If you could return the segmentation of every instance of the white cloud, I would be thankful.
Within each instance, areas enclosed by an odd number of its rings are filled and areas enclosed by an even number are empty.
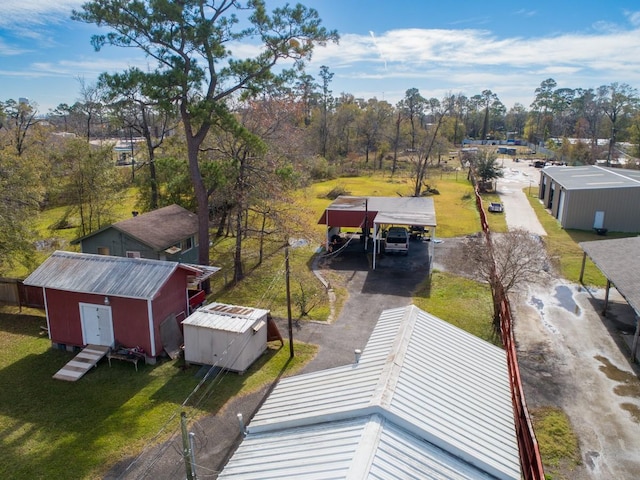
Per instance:
[[[0,26],[6,28],[21,27],[27,25],[40,25],[48,23],[67,20],[70,16],[73,9],[79,8],[84,2],[83,0],[4,0],[0,4]]]
[[[633,12],[629,11],[625,11],[625,15],[626,15],[630,23],[635,27],[640,27],[640,11],[635,11]]]
[[[618,28],[588,33],[569,33],[537,38],[510,37],[502,39],[490,31],[474,29],[397,29],[375,34],[375,45],[370,35],[344,34],[339,46],[331,45],[316,49],[308,70],[311,74],[322,65],[328,65],[336,74],[334,84],[344,81],[345,86],[335,87],[361,97],[372,91],[371,84],[378,85],[381,91],[374,95],[380,98],[382,90],[390,101],[396,101],[391,92],[401,91],[400,99],[407,88],[416,87],[425,90],[423,94],[430,97],[449,92],[461,92],[466,95],[473,95],[487,88],[499,94],[510,96],[504,101],[509,107],[516,101],[528,105],[535,90],[544,79],[552,77],[564,88],[593,88],[616,81],[633,85],[640,80],[640,29],[630,30]],[[394,85],[403,85],[402,91]]]

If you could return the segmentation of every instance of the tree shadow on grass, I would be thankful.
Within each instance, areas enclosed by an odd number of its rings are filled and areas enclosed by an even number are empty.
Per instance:
[[[39,337],[46,336],[46,319],[43,312],[37,310],[27,309],[23,309],[21,313],[17,307],[10,307],[4,306],[0,308],[0,336],[3,332],[9,334],[26,336]]]

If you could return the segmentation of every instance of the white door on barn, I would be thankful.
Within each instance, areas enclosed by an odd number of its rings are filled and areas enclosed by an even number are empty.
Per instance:
[[[103,305],[80,303],[80,311],[83,340],[85,345],[91,344],[95,345],[114,346],[114,335],[111,312],[111,307]]]

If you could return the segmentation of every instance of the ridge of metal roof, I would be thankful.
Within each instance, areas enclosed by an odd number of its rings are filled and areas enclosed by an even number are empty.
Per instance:
[[[358,363],[283,379],[276,387],[254,417],[248,428],[248,439],[257,434],[264,439],[266,435],[282,436],[295,431],[363,418],[370,419],[377,415],[407,438],[418,438],[422,446],[431,445],[446,452],[445,464],[454,458],[473,467],[474,475],[450,478],[495,478],[515,480],[520,478],[520,468],[505,351],[413,306],[383,311]],[[358,441],[368,451],[362,458],[370,459],[367,468],[372,469],[384,461],[385,449],[378,435],[364,431]],[[301,462],[312,461],[316,451],[309,451]],[[251,456],[241,445],[242,457]],[[311,475],[299,478],[315,478]]]

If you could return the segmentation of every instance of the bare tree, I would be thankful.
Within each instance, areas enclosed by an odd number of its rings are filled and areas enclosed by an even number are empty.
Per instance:
[[[90,141],[92,136],[92,126],[96,121],[96,117],[100,117],[102,113],[103,105],[101,102],[101,93],[99,87],[94,84],[87,84],[83,77],[77,77],[77,80],[80,86],[80,100],[74,104],[72,108],[76,114],[80,114],[85,118],[86,134],[87,141]]]
[[[40,122],[36,117],[38,112],[37,107],[27,102],[21,101],[9,100],[0,105],[0,110],[3,114],[4,121],[0,121],[0,128],[4,127],[11,132],[12,143],[18,156],[22,156],[27,146],[26,142],[28,131]]]
[[[473,236],[468,238],[464,246],[463,261],[468,263],[475,275],[488,283],[491,289],[493,300],[494,316],[493,321],[495,330],[499,332],[500,322],[500,303],[505,296],[522,284],[540,281],[542,273],[548,270],[548,263],[544,246],[540,238],[523,229],[515,229],[507,233],[501,234],[490,233],[488,238],[482,235]]]
[[[604,85],[598,88],[597,92],[599,105],[603,113],[610,122],[611,130],[607,160],[607,166],[610,166],[614,147],[616,142],[618,124],[621,118],[626,115],[638,105],[638,98],[637,91],[633,88],[626,84],[619,84],[615,82],[609,85]]]

